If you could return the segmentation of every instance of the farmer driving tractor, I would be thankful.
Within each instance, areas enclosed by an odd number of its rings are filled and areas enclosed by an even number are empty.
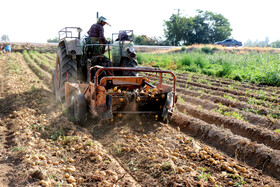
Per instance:
[[[106,67],[112,67],[112,63],[110,59],[110,57],[109,46],[108,49],[109,58],[104,55],[106,51],[106,44],[109,44],[110,42],[106,40],[105,36],[104,35],[104,30],[103,26],[106,24],[110,26],[109,22],[108,24],[106,17],[101,16],[97,19],[97,23],[93,24],[87,33],[88,33],[89,37],[87,39],[86,37],[86,42],[87,46],[85,46],[85,53],[87,54],[87,58],[91,60],[88,66],[89,67],[91,67],[95,65],[98,65]],[[92,79],[94,75],[96,70],[93,70],[92,77],[89,79]],[[106,72],[102,73],[106,75]]]
[[[93,24],[90,29],[87,33],[88,33],[89,37],[91,37],[93,43],[96,43],[97,41],[101,44],[104,44],[109,43],[104,36],[104,30],[103,26],[106,24],[110,26],[111,26],[107,21],[107,19],[105,17],[101,16],[100,18],[99,16],[97,23]]]

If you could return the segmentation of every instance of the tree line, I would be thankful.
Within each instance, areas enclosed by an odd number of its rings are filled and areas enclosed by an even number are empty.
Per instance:
[[[212,43],[223,40],[228,38],[231,34],[232,29],[231,29],[229,20],[222,15],[223,14],[218,14],[208,11],[197,10],[197,15],[190,17],[181,16],[180,14],[173,14],[168,21],[165,21],[165,27],[164,31],[166,39],[169,45],[173,45],[176,46],[180,45],[203,44],[207,44]]]
[[[179,14],[172,14],[169,20],[164,21],[164,34],[165,40],[162,40],[162,38],[155,38],[157,37],[150,38],[144,35],[136,36],[135,40],[135,44],[142,45],[171,45],[176,46],[180,45],[203,44],[207,44],[212,43],[223,40],[228,38],[231,34],[232,29],[231,29],[229,20],[222,15],[223,14],[218,14],[208,11],[197,10],[197,15],[190,17],[183,16]]]

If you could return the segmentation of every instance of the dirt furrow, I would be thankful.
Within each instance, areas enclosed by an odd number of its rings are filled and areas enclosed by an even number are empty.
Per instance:
[[[37,75],[39,79],[43,80],[43,81],[46,85],[50,85],[51,79],[51,75],[47,72],[40,68],[40,66],[39,66],[32,60],[27,52],[26,51],[26,55],[25,53],[23,57],[20,53],[19,55],[19,59],[20,58],[26,63],[27,63],[29,68]]]
[[[179,126],[181,130],[191,135],[200,139],[210,145],[215,147],[220,150],[235,158],[263,171],[268,174],[280,180],[280,150],[274,150],[261,144],[253,142],[246,138],[236,135],[232,134],[232,132],[222,128],[204,122],[200,120],[184,114],[179,113],[174,115],[173,121],[174,125]]]
[[[271,86],[263,85],[251,84],[247,82],[241,82],[228,79],[218,78],[211,77],[203,75],[187,74],[176,74],[178,79],[185,80],[194,80],[195,82],[199,82],[195,80],[201,80],[207,82],[213,83],[216,85],[223,85],[223,87],[234,87],[238,89],[240,87],[245,91],[248,89],[252,90],[256,90],[265,91],[271,94],[278,93],[276,94],[280,94],[280,89]]]
[[[242,102],[238,100],[230,100],[223,97],[217,96],[214,95],[216,94],[210,94],[202,92],[198,92],[194,90],[189,90],[177,87],[176,89],[178,93],[186,94],[191,96],[198,97],[202,99],[205,99],[213,101],[215,103],[221,103],[226,106],[231,107],[250,112],[254,114],[262,115],[270,117],[277,119],[279,119],[279,112],[268,108],[254,105],[248,104],[246,102]]]
[[[41,62],[42,58],[39,57],[41,56],[35,56],[37,55],[33,54],[28,53],[32,60],[42,69],[48,73],[51,73],[52,71],[52,70],[49,66],[49,64],[46,64]]]
[[[267,111],[266,115],[268,114],[272,115],[273,118],[278,118],[280,117],[279,104],[277,103],[272,103],[268,101],[260,100],[259,100],[254,97],[246,98],[248,97],[236,95],[229,93],[221,91],[213,90],[202,87],[196,86],[191,86],[178,83],[177,84],[177,90],[183,90],[181,89],[190,90],[194,90],[195,92],[199,92],[202,94],[201,95],[205,93],[205,94],[216,95],[221,97],[222,98],[228,98],[234,101],[240,101],[248,103],[252,103],[250,105],[254,106],[252,109],[255,111],[260,111],[258,110]],[[163,81],[169,85],[170,85],[173,83],[170,81]],[[191,83],[192,85],[196,85],[196,83]],[[157,80],[154,78],[150,79],[153,80]],[[262,107],[261,109],[258,107]]]
[[[200,90],[206,93],[210,93],[214,95],[218,95],[222,97],[229,97],[235,100],[237,100],[245,102],[250,102],[260,106],[273,108],[278,109],[279,109],[279,98],[280,96],[278,95],[274,97],[270,97],[263,93],[261,97],[257,94],[248,93],[224,88],[222,86],[216,87],[211,86],[213,85],[204,85],[200,83],[192,82],[188,82],[187,84],[183,84],[178,81],[178,86],[184,88],[196,90]],[[168,82],[169,84],[172,82]],[[250,91],[248,92],[252,92],[254,91]]]
[[[185,113],[208,123],[217,125],[217,126],[230,129],[233,133],[247,138],[257,142],[262,143],[273,148],[273,149],[277,149],[280,150],[280,134],[271,130],[270,130],[257,126],[238,120],[227,117],[217,113],[202,109],[198,107],[187,104],[183,104],[183,105],[178,103],[176,106],[180,112]]]
[[[55,56],[51,54],[48,54],[44,53],[43,55],[51,61],[52,61],[52,62],[56,60],[56,54]]]
[[[197,80],[194,80],[194,82],[200,82],[206,84],[208,84],[212,86],[219,87],[223,87],[232,90],[236,90],[244,92],[247,94],[250,93],[258,93],[265,94],[266,96],[279,98],[280,97],[279,92],[277,96],[277,91],[275,90],[262,89],[260,86],[260,88],[256,87],[251,87],[245,84],[243,84],[239,82],[233,83],[234,84],[229,84],[217,83],[209,81],[204,81],[200,79]],[[185,83],[184,79],[178,79],[179,82]]]
[[[279,129],[280,127],[280,120],[272,120],[262,116],[243,111],[244,110],[239,110],[235,108],[229,107],[224,106],[220,104],[217,104],[209,100],[205,99],[201,99],[196,97],[191,97],[193,96],[179,94],[179,98],[179,102],[184,103],[189,103],[189,104],[201,106],[202,108],[207,110],[214,111],[224,114],[226,116],[231,116],[231,117],[240,119],[244,121],[248,121],[249,123],[267,128],[272,130]],[[183,99],[182,102],[180,99]]]
[[[214,86],[209,83],[211,85],[206,84],[198,83],[199,82],[190,81],[186,82],[185,80],[177,80],[177,81],[181,87],[186,87],[186,83],[189,87],[189,85],[197,87],[204,88],[207,90],[219,91],[218,93],[223,93],[221,94],[228,93],[232,95],[236,95],[239,98],[243,96],[244,101],[248,103],[248,99],[245,97],[249,97],[254,98],[260,100],[267,101],[278,104],[280,103],[280,96],[278,95],[271,96],[267,94],[260,95],[258,94],[246,92],[238,90],[234,90],[226,88],[221,85],[217,86]],[[214,92],[216,93],[218,92]]]
[[[199,103],[200,106],[204,106],[208,110],[216,110],[221,113],[225,113],[229,115],[234,115],[238,118],[244,118],[244,121],[248,121],[253,124],[259,125],[273,130],[280,128],[280,121],[278,117],[279,112],[264,107],[260,107],[242,102],[237,99],[225,97],[214,96],[214,93],[208,93],[191,90],[184,88],[177,87],[177,92],[181,95],[179,98],[184,99],[186,103],[190,102],[196,105]],[[226,112],[236,112],[234,113],[228,113]],[[153,78],[150,80],[155,81]],[[222,104],[223,105],[219,105],[219,103]]]

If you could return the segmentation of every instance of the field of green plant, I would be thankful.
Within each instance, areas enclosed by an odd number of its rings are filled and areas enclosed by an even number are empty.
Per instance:
[[[174,70],[180,72],[196,72],[211,76],[222,77],[242,81],[248,81],[253,83],[257,83],[278,86],[280,85],[280,53],[260,52],[254,52],[234,51],[231,52],[220,50],[216,47],[206,46],[189,51],[184,48],[179,52],[155,54],[147,53],[138,53],[137,60],[144,66],[157,66],[161,68]]]

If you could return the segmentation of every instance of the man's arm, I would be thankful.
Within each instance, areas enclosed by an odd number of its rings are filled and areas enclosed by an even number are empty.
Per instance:
[[[105,37],[104,34],[104,29],[101,25],[99,32],[99,36],[101,40],[102,43],[108,43],[108,42]]]

